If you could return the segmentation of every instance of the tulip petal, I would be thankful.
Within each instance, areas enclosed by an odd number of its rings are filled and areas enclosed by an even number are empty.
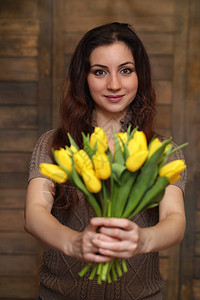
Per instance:
[[[53,180],[58,183],[65,183],[68,178],[68,176],[66,172],[60,167],[56,165],[52,164],[45,163],[41,163],[40,166],[40,173],[49,178]]]
[[[128,146],[129,154],[131,155],[139,151],[147,151],[147,142],[145,134],[141,131],[136,131],[134,134],[133,138],[129,141]]]
[[[93,165],[91,160],[88,155],[84,150],[80,150],[76,152],[75,152],[73,156],[75,167],[76,171],[81,175],[82,174],[82,170],[85,168],[89,169],[93,169]]]
[[[144,163],[148,155],[148,151],[141,151],[139,152],[138,152],[130,156],[129,157],[126,162],[127,169],[132,172],[134,172],[141,168],[141,167]]]
[[[107,179],[111,176],[111,169],[110,162],[106,154],[97,151],[95,155],[94,155],[92,160],[93,160],[94,167],[96,176],[99,178],[104,180]]]
[[[54,155],[58,164],[62,167],[62,166],[67,169],[67,170],[71,172],[72,170],[72,160],[69,154],[68,155],[69,150],[61,148],[60,150],[56,150],[54,151]]]
[[[128,136],[127,132],[119,132],[121,133],[117,133],[117,137],[121,147],[122,151],[124,151],[124,148],[123,143],[126,144],[128,140]]]
[[[82,172],[82,177],[86,187],[87,188],[89,192],[94,193],[98,193],[101,189],[102,185],[101,182],[96,176],[93,170],[89,169],[84,169]]]
[[[95,146],[96,143],[97,145],[97,149],[99,152],[103,152],[107,151],[108,147],[108,142],[107,137],[103,129],[104,128],[96,127],[93,133],[91,134],[90,139],[90,144],[93,150]]]
[[[176,181],[180,178],[180,174],[186,167],[185,162],[182,160],[175,160],[163,166],[159,171],[159,176],[168,177],[170,182],[170,183],[174,183]]]

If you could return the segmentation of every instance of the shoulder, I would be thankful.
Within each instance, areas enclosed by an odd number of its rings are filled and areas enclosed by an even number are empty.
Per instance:
[[[56,134],[56,129],[51,129],[53,130],[50,130],[42,134],[38,140],[37,144],[44,144],[48,143],[48,144],[53,142],[53,140]]]

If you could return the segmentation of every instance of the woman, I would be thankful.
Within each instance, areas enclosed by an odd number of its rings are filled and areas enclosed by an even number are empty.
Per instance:
[[[66,132],[70,132],[72,136],[81,148],[82,144],[80,132],[91,133],[94,126],[102,126],[108,137],[110,150],[114,150],[112,134],[113,126],[117,132],[126,131],[129,124],[138,125],[140,130],[144,131],[149,142],[153,135],[153,124],[155,113],[155,94],[152,87],[150,67],[148,57],[142,43],[128,24],[112,23],[95,28],[87,33],[80,41],[72,57],[68,78],[63,85],[62,100],[60,112],[61,123],[59,130],[52,130],[44,134],[37,143],[32,156],[30,167],[29,183],[27,192],[25,229],[46,245],[43,264],[39,272],[40,284],[39,292],[41,299],[46,300],[56,299],[60,300],[69,299],[161,299],[162,277],[159,272],[159,263],[158,252],[180,242],[183,238],[185,229],[185,217],[183,199],[183,195],[185,183],[185,172],[180,180],[173,185],[168,186],[159,207],[143,211],[131,220],[95,218],[84,196],[69,184],[57,186],[50,180],[42,176],[39,172],[39,163],[43,162],[52,163],[51,148],[57,148],[65,146],[68,142]],[[77,273],[82,269],[86,262],[109,262],[113,257],[127,258],[128,271],[116,283],[98,285],[95,280],[89,282],[87,273],[82,279]],[[184,158],[179,150],[170,159]]]

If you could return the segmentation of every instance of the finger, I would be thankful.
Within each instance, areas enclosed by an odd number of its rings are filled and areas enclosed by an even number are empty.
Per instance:
[[[135,254],[137,253],[137,244],[128,244],[125,242],[121,242],[123,243],[119,243],[117,248],[116,249],[116,245],[112,244],[113,245],[107,245],[104,243],[103,248],[99,248],[99,253],[106,256],[109,256],[123,258],[127,258],[131,257]]]
[[[84,256],[84,260],[88,262],[93,262],[97,263],[104,262],[108,262],[112,260],[112,257],[103,255],[100,255],[98,251],[98,254],[90,253],[85,254]]]
[[[117,252],[126,251],[130,251],[135,249],[137,245],[137,243],[130,243],[129,241],[111,242],[106,241],[102,241],[98,239],[97,239],[93,241],[95,242],[94,243],[97,247],[99,252],[99,249],[111,250]]]
[[[113,237],[106,234],[99,233],[101,234],[96,234],[93,238],[92,242],[93,244],[93,240],[97,240],[97,239],[99,240],[111,242],[117,242],[121,240],[117,237],[118,238],[113,238]]]
[[[138,226],[135,223],[127,219],[121,218],[93,218],[91,219],[91,223],[93,226],[102,227],[100,226],[111,227],[115,227],[122,228],[126,230],[131,230],[136,226]]]
[[[137,227],[136,229],[129,231],[127,231],[123,229],[119,228],[101,227],[99,230],[101,234],[108,236],[117,240],[128,240],[132,242],[138,242],[139,238],[139,232]]]
[[[117,252],[110,250],[104,249],[100,249],[100,253],[99,251],[100,254],[114,258],[122,258],[126,259],[131,257],[135,254],[130,253],[126,251]]]

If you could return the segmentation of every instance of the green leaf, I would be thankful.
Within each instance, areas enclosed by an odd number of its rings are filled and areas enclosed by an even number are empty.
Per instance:
[[[73,145],[78,151],[79,149],[79,148],[75,141],[74,140],[68,132],[67,134],[71,145]]]
[[[115,129],[113,129],[113,133],[115,144],[115,153],[114,158],[116,163],[117,162],[122,165],[124,165],[125,162],[123,152],[120,145],[119,141],[117,137],[117,133],[116,133]]]
[[[129,198],[133,200],[128,202],[124,213],[123,214],[124,218],[128,217],[132,215],[146,191],[153,185],[158,173],[158,164],[166,146],[167,145],[171,142],[171,138],[162,143],[161,147],[158,148],[151,157],[147,159],[145,163],[141,169],[140,173],[137,178],[136,182],[131,190]]]
[[[82,131],[83,143],[84,147],[84,151],[87,153],[91,160],[92,158],[92,157],[95,153],[90,144],[89,137],[89,135],[87,135],[87,138],[83,132]]]
[[[163,197],[165,192],[165,188],[169,185],[169,179],[166,177],[158,177],[157,181],[156,182],[153,187],[148,190],[143,197],[137,206],[134,210],[130,215],[130,218],[137,214],[144,209],[146,209],[150,204],[161,201]]]
[[[127,201],[128,201],[130,192],[135,181],[136,180],[137,172],[133,173],[126,169],[122,174],[120,178],[120,184],[115,184],[114,193],[113,191],[112,200],[112,217],[121,217],[125,207],[126,207]]]
[[[130,134],[130,136],[128,140],[128,141],[133,138],[133,137],[135,133],[138,129],[138,126],[136,126],[132,131]]]
[[[117,162],[113,163],[111,165],[112,172],[112,175],[115,181],[117,181],[120,185],[120,181],[119,180],[122,174],[127,168],[123,165],[122,165]]]

